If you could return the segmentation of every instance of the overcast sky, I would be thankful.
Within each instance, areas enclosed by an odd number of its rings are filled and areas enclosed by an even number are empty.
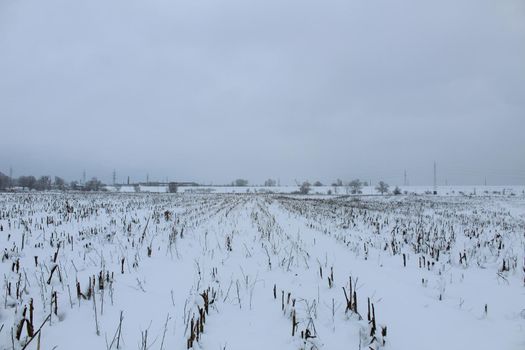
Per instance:
[[[329,182],[337,178],[371,180],[402,184],[404,168],[412,184],[432,184],[432,163],[437,160],[439,182],[453,184],[490,184],[525,184],[525,2],[521,0],[220,0],[0,0],[0,171],[7,173],[11,165],[15,175],[60,175],[69,180],[80,179],[83,172],[109,182],[114,168],[119,179],[145,180],[147,172],[151,179],[190,180],[208,183],[225,183],[241,176],[256,184],[270,177],[281,179],[281,183],[294,183],[294,179]]]

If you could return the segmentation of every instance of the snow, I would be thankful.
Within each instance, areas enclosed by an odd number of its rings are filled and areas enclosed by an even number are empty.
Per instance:
[[[144,185],[140,185],[139,187],[139,191],[141,192],[160,193],[164,193],[168,192],[168,186],[160,186]]]
[[[118,187],[117,186],[117,191],[127,193],[131,193],[136,192],[135,188],[136,187],[127,185],[123,185]]]
[[[418,190],[419,195],[383,196],[346,196],[267,194],[216,193],[239,189],[216,187],[213,193],[109,193],[0,194],[0,242],[4,252],[0,268],[3,279],[0,310],[0,349],[14,348],[37,349],[38,336],[31,340],[24,327],[19,341],[15,337],[25,308],[33,298],[35,331],[46,319],[40,334],[40,349],[117,349],[117,338],[121,349],[187,349],[190,320],[199,318],[199,308],[205,308],[202,293],[209,289],[210,303],[202,335],[192,343],[193,349],[428,349],[524,349],[525,343],[525,198],[515,186],[504,195],[459,195],[457,187],[438,196],[422,195],[427,189]],[[346,310],[345,293],[352,287],[357,297],[357,312]],[[377,327],[374,338],[370,336],[372,323],[368,321],[368,299],[374,305]],[[94,297],[88,297],[89,280],[95,276]],[[307,328],[316,338],[301,339]],[[53,292],[57,294],[57,315],[54,311]],[[77,297],[77,280],[85,297]],[[292,320],[295,313],[297,325],[292,337]],[[101,270],[104,277],[103,289],[98,283]],[[121,312],[123,316],[120,335],[118,331]],[[327,281],[333,268],[333,284]],[[380,332],[386,326],[386,337]],[[47,283],[54,265],[56,269]]]

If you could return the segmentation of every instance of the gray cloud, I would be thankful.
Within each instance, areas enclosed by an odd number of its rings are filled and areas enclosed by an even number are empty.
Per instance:
[[[0,139],[0,172],[12,165],[16,173],[61,174],[71,179],[80,177],[83,169],[108,181],[114,168],[122,176],[144,179],[147,172],[151,178],[225,182],[241,176],[258,183],[269,177],[280,177],[283,183],[305,178],[329,181],[338,178],[384,179],[399,183],[406,167],[412,183],[431,183],[433,159],[439,163],[440,180],[452,183],[480,183],[485,176],[491,183],[525,183],[525,6],[522,1],[446,0],[432,3],[417,1],[324,1],[270,0],[130,1],[4,0],[0,2],[0,116],[2,132]]]

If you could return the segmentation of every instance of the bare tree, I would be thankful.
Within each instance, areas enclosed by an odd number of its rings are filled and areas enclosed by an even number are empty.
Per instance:
[[[33,176],[20,176],[18,179],[18,185],[23,188],[29,189],[30,190],[35,189],[37,181],[35,177]]]
[[[299,193],[304,194],[308,194],[311,188],[310,188],[311,186],[309,182],[308,181],[304,181],[306,182],[303,182],[301,186],[300,185]]]
[[[341,179],[337,179],[333,184],[332,182],[332,186],[335,187],[343,186],[343,181]]]
[[[389,189],[389,185],[383,181],[380,181],[378,185],[376,187],[376,191],[382,194],[388,193]]]
[[[37,180],[36,185],[36,189],[40,191],[44,191],[52,189],[51,188],[52,181],[50,176],[42,176]]]
[[[78,181],[72,181],[69,186],[71,190],[78,190],[80,189],[78,183]]]
[[[64,190],[65,188],[65,182],[63,178],[56,176],[55,175],[54,183],[54,187],[59,190]]]
[[[264,182],[264,186],[268,187],[272,187],[276,186],[277,183],[276,180],[272,179],[268,179]]]
[[[168,189],[169,193],[177,193],[178,189],[178,186],[176,182],[170,182],[168,185]]]
[[[400,188],[399,188],[397,185],[393,191],[393,194],[396,195],[400,195],[402,193]]]
[[[243,187],[248,185],[248,180],[244,179],[236,179],[234,183],[236,185],[234,186]]]
[[[84,188],[85,191],[98,191],[102,189],[102,184],[96,177],[93,178],[85,183]]]
[[[362,190],[363,184],[359,179],[355,179],[351,181],[350,181],[348,185],[352,194],[357,194],[362,193]]]
[[[5,190],[9,185],[9,177],[4,174],[0,172],[0,190]]]

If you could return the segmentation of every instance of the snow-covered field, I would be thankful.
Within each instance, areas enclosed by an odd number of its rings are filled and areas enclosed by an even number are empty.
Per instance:
[[[228,349],[387,349],[406,350],[525,349],[525,197],[518,188],[513,194],[474,196],[454,194],[439,196],[342,197],[275,194],[150,194],[146,193],[58,194],[0,194],[0,230],[2,286],[0,312],[0,349]]]

